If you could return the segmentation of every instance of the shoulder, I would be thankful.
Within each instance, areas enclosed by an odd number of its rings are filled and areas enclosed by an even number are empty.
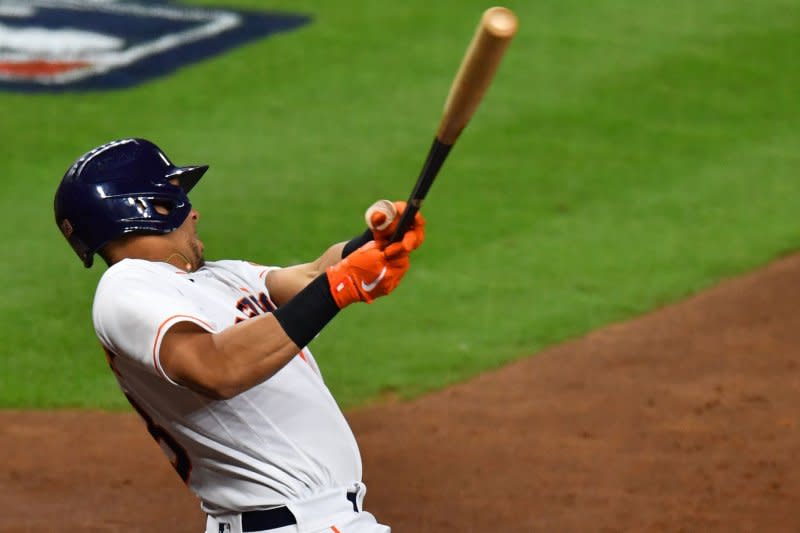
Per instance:
[[[213,261],[207,261],[203,267],[214,270],[227,270],[236,271],[244,269],[247,270],[268,268],[264,266],[253,262],[242,260],[217,260]]]
[[[225,274],[233,275],[237,277],[244,277],[245,279],[258,278],[264,279],[266,272],[275,268],[243,260],[219,260],[217,261],[208,261],[203,267],[213,272],[224,275]]]
[[[239,260],[216,260],[212,261],[206,261],[203,267],[210,270],[235,270],[242,267],[244,265],[249,264],[245,261]]]
[[[135,259],[125,259],[108,268],[101,278],[95,291],[94,302],[95,307],[104,303],[115,303],[124,298],[146,298],[173,293],[181,284],[185,283],[185,273],[166,263]]]
[[[174,276],[181,271],[165,263],[161,263],[138,259],[125,259],[108,268],[101,278],[98,284],[97,291],[99,293],[112,287],[117,288],[131,284],[137,284],[137,282],[144,282],[154,284],[158,284],[160,279],[167,283],[171,276]]]
[[[103,275],[97,287],[93,300],[92,311],[96,329],[103,324],[110,330],[115,323],[130,325],[130,321],[137,320],[143,317],[160,317],[163,313],[199,315],[199,311],[193,299],[188,292],[195,284],[189,282],[187,274],[166,263],[132,259],[125,259],[109,268]]]

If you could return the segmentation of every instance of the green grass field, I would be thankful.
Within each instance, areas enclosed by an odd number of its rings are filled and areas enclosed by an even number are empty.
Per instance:
[[[483,104],[453,150],[425,206],[429,235],[402,287],[390,298],[345,310],[312,345],[333,392],[345,407],[360,405],[388,393],[408,397],[445,386],[608,323],[632,317],[764,263],[799,246],[800,107],[797,103],[800,14],[796,0],[726,0],[661,2],[544,0],[506,4],[517,12],[522,26]],[[361,232],[363,211],[375,198],[406,198],[435,131],[448,88],[485,3],[472,1],[326,2],[212,0],[206,5],[304,12],[315,21],[293,33],[277,35],[129,90],[55,95],[0,94],[2,217],[0,407],[126,407],[94,337],[90,317],[91,298],[103,264],[85,270],[56,230],[52,213],[53,192],[68,165],[85,150],[113,138],[138,135],[159,143],[176,163],[209,163],[212,168],[193,194],[208,258],[240,258],[280,265],[312,259],[329,244]]]

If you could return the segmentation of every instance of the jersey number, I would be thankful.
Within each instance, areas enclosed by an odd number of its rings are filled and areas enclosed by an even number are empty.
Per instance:
[[[187,483],[192,469],[190,460],[188,455],[184,448],[163,428],[155,423],[151,417],[143,410],[129,394],[123,390],[123,392],[131,405],[146,423],[147,430],[156,441],[169,460],[172,465],[184,482]],[[116,375],[120,375],[114,363],[116,355],[104,346],[103,349],[110,367]]]
[[[152,419],[130,396],[126,394],[127,399],[141,417],[145,421],[147,429],[150,434],[156,441],[169,460],[173,467],[185,483],[188,483],[192,467],[188,454],[182,446],[163,428],[155,423]]]

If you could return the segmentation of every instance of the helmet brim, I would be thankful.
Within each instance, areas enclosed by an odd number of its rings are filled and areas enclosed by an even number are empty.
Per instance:
[[[195,186],[208,169],[209,165],[200,165],[198,166],[190,166],[178,167],[166,175],[167,180],[174,178],[177,178],[180,187],[188,194],[191,189]]]

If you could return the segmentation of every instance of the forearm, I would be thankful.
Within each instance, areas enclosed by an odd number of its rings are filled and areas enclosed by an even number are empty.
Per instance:
[[[344,241],[333,245],[326,250],[317,260],[312,263],[313,265],[312,272],[309,273],[309,277],[313,279],[323,273],[330,266],[339,262],[342,258],[342,252],[348,241]]]
[[[352,239],[335,244],[328,248],[317,260],[313,262],[310,275],[312,279],[324,272],[327,268],[337,263],[342,259],[360,247],[372,240],[373,240],[372,231],[368,228],[364,233]]]
[[[300,350],[286,333],[273,314],[267,314],[240,323],[212,336],[214,347],[206,357],[206,363],[211,371],[216,368],[218,379],[215,384],[215,390],[221,398],[229,398],[263,382],[270,378],[293,359]]]
[[[320,256],[315,261],[271,271],[268,275],[266,281],[272,300],[279,306],[288,301],[315,279],[323,273],[330,267],[336,264],[348,255],[372,239],[372,233],[368,229],[366,232],[348,241],[344,241],[331,246]]]
[[[214,399],[230,398],[268,379],[285,365],[307,344],[317,335],[338,312],[339,308],[331,295],[326,275],[320,275],[291,300],[273,313],[258,316],[230,327],[212,335],[191,322],[178,323],[168,331],[161,346],[161,363],[168,376],[178,383]]]
[[[267,275],[265,282],[271,298],[279,307],[289,301],[330,266],[337,263],[341,258],[342,250],[346,243],[342,242],[331,246],[318,258],[313,262],[296,265],[270,271]]]
[[[253,321],[253,326],[238,329],[230,328],[214,336],[220,355],[226,359],[227,373],[230,391],[237,394],[267,379],[289,362],[300,349],[308,344],[328,323],[338,313],[339,308],[331,294],[326,274],[321,274],[304,288],[287,303],[271,314],[260,316],[257,320],[245,321],[239,325],[244,326]]]
[[[209,333],[190,321],[175,324],[166,334],[160,348],[160,361],[165,372],[174,381],[213,399],[229,398],[269,378],[292,359],[300,351],[272,314],[265,314],[239,323],[216,333]]]

